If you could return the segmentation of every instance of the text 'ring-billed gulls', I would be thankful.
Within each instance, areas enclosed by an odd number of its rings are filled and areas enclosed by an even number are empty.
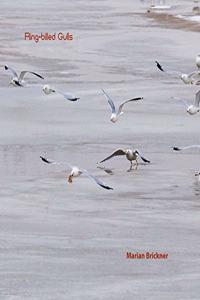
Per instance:
[[[41,160],[46,163],[49,164],[56,164],[61,165],[67,169],[71,169],[71,171],[68,177],[67,178],[69,183],[72,183],[74,178],[77,177],[78,177],[83,174],[84,175],[85,175],[89,178],[96,182],[96,184],[97,184],[103,188],[109,190],[113,190],[113,188],[107,185],[102,181],[96,177],[91,174],[91,173],[84,169],[80,169],[79,167],[75,166],[71,166],[70,164],[66,163],[61,163],[51,160],[48,159],[44,157],[40,156]]]
[[[192,72],[188,74],[177,71],[168,70],[164,68],[163,67],[158,61],[156,61],[156,65],[159,70],[168,75],[176,77],[181,79],[185,84],[189,84],[200,85],[200,71],[198,70]]]
[[[64,93],[55,89],[50,86],[50,85],[47,84],[43,86],[43,92],[47,95],[54,93],[62,95],[64,98],[64,99],[72,101],[76,101],[81,98],[79,98],[69,93]]]
[[[18,76],[16,71],[10,67],[9,67],[5,65],[4,66],[5,70],[7,70],[11,72],[13,76],[13,77],[10,83],[11,84],[15,86],[18,86],[23,87],[25,83],[24,78],[25,74],[29,73],[34,75],[42,79],[45,79],[42,76],[34,72],[30,71],[21,71],[20,75]]]
[[[200,110],[200,105],[199,107],[200,101],[200,90],[196,93],[195,98],[195,100],[193,105],[187,103],[187,101],[183,99],[176,97],[172,97],[172,99],[181,101],[186,107],[187,108],[187,112],[191,115],[193,115],[199,112]]]
[[[133,161],[135,161],[135,165],[137,170],[138,164],[138,160],[137,162],[138,156],[146,163],[150,163],[150,161],[145,158],[140,154],[138,150],[126,149],[116,149],[112,154],[101,161],[99,162],[101,163],[106,161],[107,160],[111,159],[112,157],[124,155],[126,156],[127,160],[129,160],[131,164],[130,167],[130,169],[128,171],[132,170],[133,166]]]
[[[134,101],[142,100],[143,98],[144,97],[139,97],[128,100],[125,101],[121,103],[117,111],[114,103],[110,96],[102,89],[101,89],[104,94],[106,97],[111,108],[111,113],[110,122],[111,120],[114,124],[118,119],[120,115],[121,116],[123,113],[123,111],[122,110],[124,105],[129,102]]]

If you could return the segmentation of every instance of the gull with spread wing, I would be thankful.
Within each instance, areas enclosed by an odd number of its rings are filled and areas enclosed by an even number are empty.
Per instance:
[[[118,120],[119,116],[121,116],[124,112],[122,110],[124,105],[129,102],[134,101],[142,100],[144,98],[142,97],[138,97],[128,100],[125,101],[121,103],[118,109],[119,110],[117,110],[113,101],[111,97],[102,89],[102,91],[106,97],[111,108],[111,113],[112,111],[111,115],[110,120],[111,121],[114,123]]]
[[[156,65],[159,70],[168,75],[176,77],[181,79],[185,84],[189,84],[200,85],[200,70],[197,70],[192,72],[188,74],[184,73],[178,71],[168,70],[164,68],[163,67],[158,61],[156,61]]]
[[[11,72],[13,76],[13,77],[10,83],[11,84],[15,86],[18,86],[23,87],[25,85],[24,76],[28,73],[32,74],[42,79],[45,79],[42,76],[34,72],[30,71],[21,71],[20,75],[18,76],[17,72],[13,69],[12,68],[7,66],[8,65],[4,65],[5,70],[7,70]]]
[[[54,93],[59,94],[63,96],[65,100],[76,101],[79,99],[79,98],[72,94],[68,93],[64,93],[60,91],[55,89],[49,85],[47,84],[45,85],[44,85],[42,89],[43,89],[43,92],[47,95]]]
[[[84,169],[80,169],[79,167],[75,166],[71,166],[71,165],[67,163],[63,163],[57,162],[53,160],[50,160],[42,156],[40,156],[41,160],[46,163],[49,164],[55,164],[60,165],[67,169],[70,169],[71,171],[67,178],[69,183],[72,183],[74,178],[78,177],[83,174],[84,175],[85,175],[90,179],[91,179],[97,184],[103,188],[109,190],[113,190],[113,188],[107,185],[102,181],[96,177],[91,174],[91,173]]]
[[[99,162],[101,163],[106,161],[107,160],[111,159],[112,157],[119,156],[126,156],[127,160],[129,160],[131,165],[129,166],[131,167],[127,170],[130,171],[133,169],[133,161],[135,162],[136,170],[138,166],[138,157],[139,157],[146,163],[150,163],[150,161],[142,156],[138,150],[126,149],[116,149],[112,154],[101,161]]]
[[[189,103],[185,100],[181,98],[176,97],[172,97],[172,99],[178,100],[182,102],[183,105],[184,103],[185,107],[186,105],[187,111],[190,115],[193,115],[199,112],[200,110],[200,105],[199,107],[200,101],[200,90],[196,93],[195,98],[194,104],[187,104]]]

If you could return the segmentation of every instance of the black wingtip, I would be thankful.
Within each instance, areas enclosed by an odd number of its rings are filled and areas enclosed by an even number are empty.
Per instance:
[[[112,187],[106,186],[102,184],[99,185],[105,189],[110,190],[114,190]]]
[[[43,162],[48,163],[52,163],[50,161],[45,158],[41,156],[40,155],[40,158]]]
[[[8,70],[8,67],[6,65],[4,66],[5,70]]]
[[[44,79],[44,77],[39,74],[34,72],[29,72],[31,73],[42,79]]]
[[[135,101],[142,100],[144,98],[142,97],[137,97],[132,99]]]
[[[81,98],[72,98],[74,99],[69,99],[70,101],[74,102],[80,99]]]
[[[155,61],[156,63],[157,68],[161,71],[164,72],[164,70],[161,65],[158,61]]]
[[[177,147],[173,147],[173,150],[176,151],[180,151],[181,149]]]
[[[144,162],[146,163],[150,163],[151,162],[143,157],[141,157]]]

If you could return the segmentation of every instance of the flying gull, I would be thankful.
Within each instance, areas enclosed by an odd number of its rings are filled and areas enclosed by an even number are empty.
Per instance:
[[[72,183],[74,178],[79,176],[83,174],[84,175],[85,175],[89,178],[96,182],[96,184],[97,184],[103,188],[109,190],[113,190],[113,188],[107,185],[102,181],[96,177],[91,174],[91,173],[84,169],[80,169],[79,167],[75,166],[71,166],[70,164],[66,163],[61,163],[51,160],[48,159],[42,156],[40,156],[41,160],[46,163],[49,164],[56,164],[64,166],[66,169],[70,169],[71,171],[68,177],[68,182],[71,183]]]
[[[199,103],[200,105],[200,90],[196,93],[195,98],[195,100],[193,105],[187,103],[187,101],[183,99],[176,97],[172,97],[173,99],[181,101],[187,108],[187,112],[191,115],[193,115],[199,112],[200,110]]]
[[[64,99],[72,101],[77,101],[79,98],[69,93],[64,93],[60,91],[56,90],[52,87],[49,85],[47,84],[43,86],[43,92],[47,95],[54,93],[62,95],[64,98]]]
[[[184,73],[178,71],[168,70],[164,68],[163,67],[158,61],[156,61],[156,65],[159,70],[168,75],[177,77],[181,79],[185,84],[189,84],[200,85],[200,70],[197,70],[192,72],[188,74]]]
[[[125,155],[127,159],[128,161],[129,159],[131,166],[130,164],[130,169],[127,171],[131,171],[133,167],[133,161],[135,162],[136,170],[138,166],[138,160],[137,162],[138,156],[146,163],[150,163],[150,161],[145,158],[140,154],[138,150],[126,149],[116,149],[112,154],[101,161],[99,162],[101,163],[106,161],[107,160],[111,159],[112,157]]]
[[[34,72],[30,71],[21,71],[20,75],[18,76],[16,71],[10,67],[9,67],[6,65],[4,65],[5,70],[7,70],[11,72],[13,76],[13,77],[10,83],[11,84],[15,86],[18,86],[23,87],[25,85],[24,76],[28,73],[32,74],[42,79],[45,79],[42,76]]]
[[[114,123],[118,120],[119,116],[121,116],[124,112],[122,110],[124,105],[129,102],[133,101],[137,101],[143,99],[143,97],[139,97],[128,100],[125,101],[121,103],[117,111],[114,103],[110,96],[102,89],[101,89],[104,94],[106,97],[111,108],[111,113],[112,111],[111,115],[110,120],[111,121]]]

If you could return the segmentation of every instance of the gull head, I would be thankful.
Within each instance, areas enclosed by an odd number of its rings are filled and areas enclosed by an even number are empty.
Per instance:
[[[192,83],[191,77],[190,79],[189,76],[187,74],[183,74],[181,75],[181,79],[185,84],[189,84]]]
[[[18,80],[19,79],[15,77],[10,81],[9,85],[10,84],[15,86],[20,85]]]
[[[78,167],[73,167],[68,177],[68,181],[69,183],[73,183],[73,181],[74,177],[78,177],[81,173],[81,172]]]
[[[44,85],[42,89],[45,94],[48,95],[51,93],[51,89],[49,85],[47,84],[45,85]]]
[[[134,153],[136,156],[137,158],[139,155],[139,154],[138,150],[135,150]]]
[[[114,123],[118,120],[118,118],[116,114],[112,114],[110,118],[110,121]]]
[[[191,115],[193,115],[200,111],[200,109],[194,106],[195,105],[191,105],[187,108],[187,112]]]

